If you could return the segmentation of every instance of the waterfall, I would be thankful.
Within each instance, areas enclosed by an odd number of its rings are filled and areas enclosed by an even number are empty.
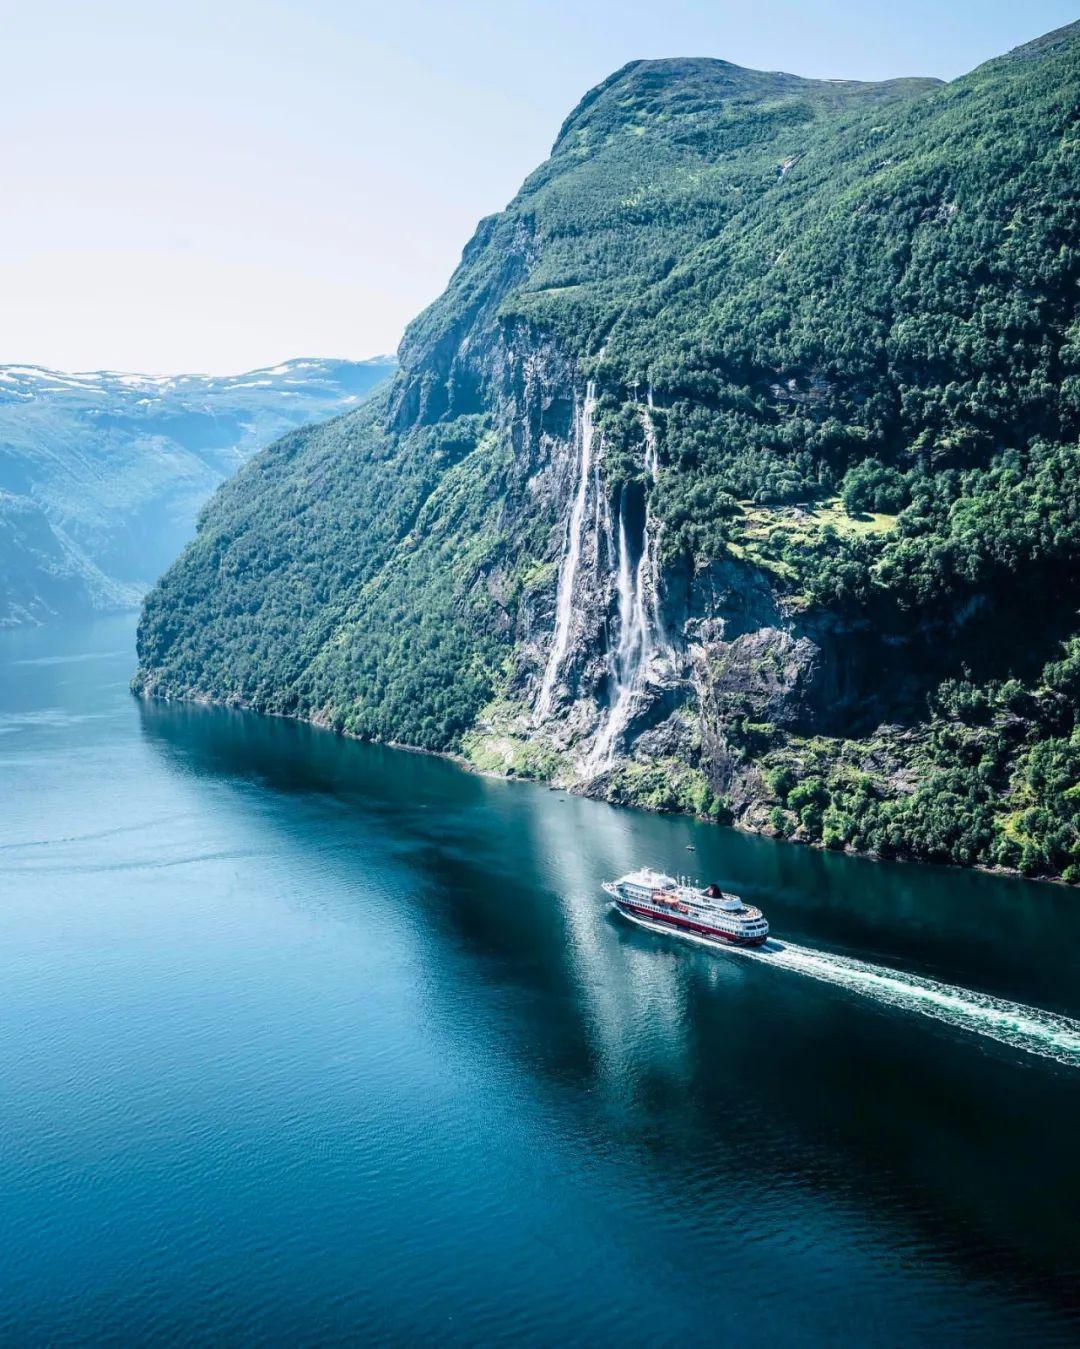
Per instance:
[[[542,720],[550,713],[553,690],[568,650],[573,616],[574,589],[580,560],[590,475],[595,397],[595,383],[590,380],[587,385],[584,400],[575,422],[578,456],[577,484],[569,519],[558,581],[555,629],[536,707],[536,721]]]
[[[600,565],[600,540],[602,527],[607,550],[606,555],[609,562],[616,557],[616,543],[614,535],[609,502],[602,484],[600,459],[598,456],[595,472],[594,488],[597,504],[596,547],[596,562],[598,570]]]
[[[601,568],[601,539],[606,543],[607,566],[615,565],[616,637],[608,655],[608,699],[586,768],[594,774],[612,766],[619,741],[641,702],[656,657],[668,651],[660,608],[659,539],[652,527],[649,497],[644,500],[640,541],[636,549],[628,531],[628,494],[624,488],[619,500],[617,530],[603,489],[599,455],[593,456],[595,384],[589,380],[583,401],[575,414],[576,480],[559,570],[554,631],[534,713],[534,725],[550,717],[555,689],[569,653],[575,620],[576,591],[587,524],[589,491],[594,493],[593,529],[595,533],[597,568]],[[640,410],[644,442],[644,467],[652,485],[659,479],[658,438],[652,416],[653,394],[649,385],[647,407]]]
[[[610,658],[610,688],[608,712],[597,735],[589,762],[590,771],[601,772],[613,766],[618,738],[629,724],[636,704],[644,692],[653,658],[667,647],[660,609],[659,541],[651,529],[651,514],[648,498],[645,502],[641,542],[636,566],[631,571],[631,552],[626,529],[626,490],[619,499],[618,566],[616,579],[618,639]],[[657,435],[650,411],[643,411],[641,419],[645,442],[644,465],[653,485],[658,481],[659,469]],[[648,409],[654,405],[651,383],[648,390]]]
[[[649,530],[649,513],[646,505],[641,550],[635,568],[631,571],[631,552],[626,529],[625,492],[619,511],[617,589],[618,611],[618,642],[610,658],[611,678],[608,713],[597,736],[589,763],[592,771],[602,771],[613,764],[617,738],[629,723],[635,702],[644,689],[652,659],[657,649],[650,611],[656,604],[655,595],[651,606],[648,595],[654,588],[654,562]]]
[[[661,647],[667,646],[660,606],[660,582],[659,539],[658,535],[650,540],[649,529],[649,511],[647,506],[645,521],[645,550],[650,553],[650,572],[653,620],[658,642]],[[653,385],[650,381],[647,392],[647,410],[642,413],[642,425],[645,441],[645,467],[654,485],[659,482],[659,455],[656,428],[652,414],[653,404]]]

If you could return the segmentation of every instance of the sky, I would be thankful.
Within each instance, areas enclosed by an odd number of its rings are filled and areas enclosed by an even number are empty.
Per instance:
[[[65,368],[232,373],[298,356],[366,357],[395,349],[405,324],[441,291],[478,219],[504,206],[528,172],[546,156],[565,116],[587,89],[632,58],[699,55],[808,76],[875,79],[907,75],[950,77],[1077,17],[1072,6],[1052,0],[892,0],[753,0],[579,0],[575,3],[472,0],[303,0],[190,0],[0,1],[3,207],[0,211],[0,361]]]

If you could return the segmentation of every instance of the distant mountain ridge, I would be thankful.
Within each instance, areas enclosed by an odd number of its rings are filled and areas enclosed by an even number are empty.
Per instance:
[[[0,627],[136,607],[143,593],[193,534],[197,513],[217,486],[256,451],[292,428],[348,411],[396,367],[392,356],[360,361],[302,358],[232,376],[194,374],[152,375],[105,371],[67,373],[33,365],[0,365]]]
[[[152,374],[105,370],[66,372],[31,364],[0,365],[0,404],[10,401],[28,401],[46,396],[69,395],[80,399],[96,394],[103,400],[130,392],[142,393],[144,400],[179,395],[216,397],[243,389],[264,388],[298,396],[321,387],[334,396],[351,392],[361,396],[372,387],[372,375],[381,378],[396,367],[396,358],[390,353],[359,361],[324,358],[294,358],[271,367],[262,367],[233,375],[218,375],[202,373]]]

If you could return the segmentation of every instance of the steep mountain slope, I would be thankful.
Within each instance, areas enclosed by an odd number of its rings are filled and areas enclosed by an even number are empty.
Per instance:
[[[835,846],[1080,875],[1079,645],[1073,638],[1079,601],[1078,140],[1080,37],[1074,25],[954,81],[818,82],[701,60],[633,62],[585,97],[564,125],[551,155],[504,212],[481,223],[444,295],[407,330],[395,384],[356,413],[278,442],[219,492],[194,542],[148,600],[141,627],[139,688],[160,695],[209,697],[314,719],[357,734],[464,752],[483,768],[551,777],[616,799],[704,813]]]
[[[292,427],[331,416],[354,404],[395,367],[391,357],[368,361],[296,360],[236,377],[184,376],[160,378],[104,372],[65,374],[34,367],[0,366],[0,625],[136,606],[144,592],[193,534],[196,515],[217,484],[249,456]]]

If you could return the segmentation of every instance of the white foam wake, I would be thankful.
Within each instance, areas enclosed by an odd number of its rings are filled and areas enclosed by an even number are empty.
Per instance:
[[[1009,1046],[1080,1069],[1080,1020],[916,975],[771,938],[761,948],[744,948],[678,933],[678,939],[796,972],[861,994],[886,1005],[920,1013],[954,1027],[977,1033]],[[670,929],[622,912],[622,916],[653,931],[673,936]]]

